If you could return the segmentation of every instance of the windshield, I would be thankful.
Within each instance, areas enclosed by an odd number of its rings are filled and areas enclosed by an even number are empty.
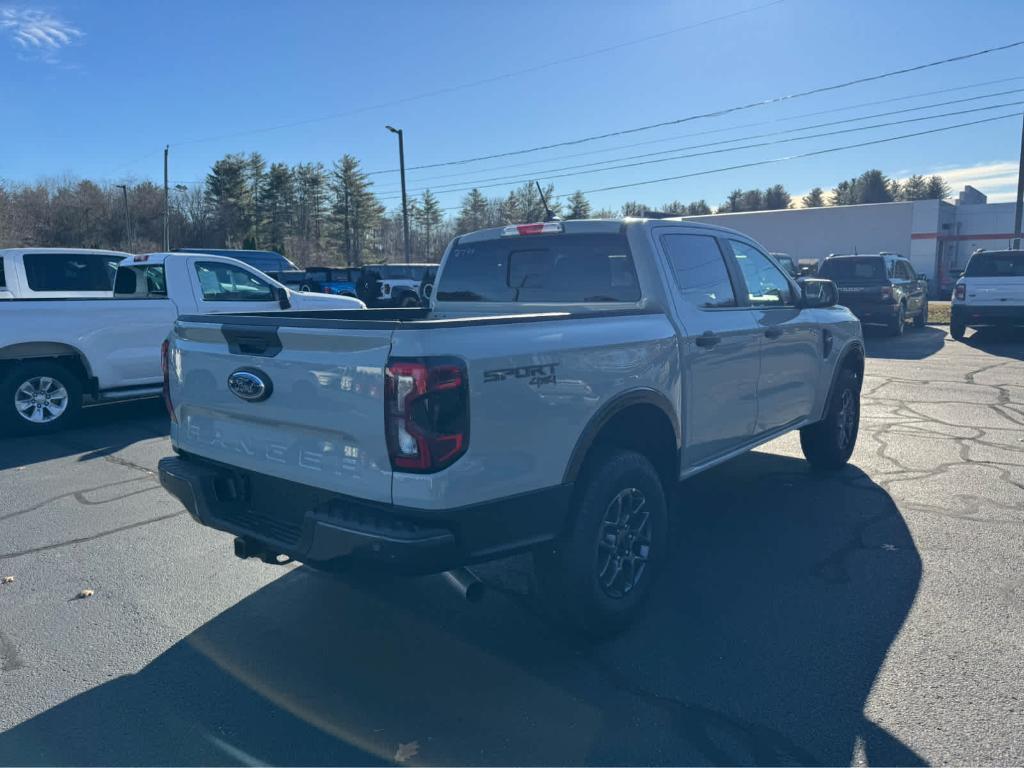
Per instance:
[[[1001,252],[975,253],[971,258],[963,273],[964,277],[1024,277],[1024,251],[1006,251]]]
[[[881,257],[841,257],[826,259],[819,268],[818,275],[836,282],[851,281],[882,281],[886,279],[886,271],[884,262]]]
[[[554,234],[535,236],[510,237],[457,245],[450,251],[437,291],[438,301],[535,302],[626,302],[640,300],[640,291],[626,237],[620,234]]]

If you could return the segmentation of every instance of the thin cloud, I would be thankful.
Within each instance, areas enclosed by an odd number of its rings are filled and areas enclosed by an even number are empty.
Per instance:
[[[0,31],[15,41],[26,54],[35,54],[47,61],[54,62],[56,52],[70,45],[83,36],[83,32],[71,24],[45,11],[24,8],[0,7]]]

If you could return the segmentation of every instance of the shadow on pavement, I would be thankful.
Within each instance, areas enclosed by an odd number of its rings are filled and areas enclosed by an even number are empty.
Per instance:
[[[1017,360],[1024,360],[1024,327],[982,327],[972,331],[968,330],[963,343],[992,355],[1010,358]]]
[[[917,328],[908,324],[903,335],[899,337],[891,336],[886,328],[880,326],[864,325],[862,329],[865,342],[865,352],[867,357],[872,358],[911,360],[920,360],[938,353],[946,343],[952,343],[947,339],[947,326],[928,326]]]
[[[79,460],[86,461],[113,453],[141,440],[168,435],[169,427],[165,407],[158,397],[83,408],[74,426],[63,431],[45,435],[0,437],[0,470],[16,467],[83,453]]]
[[[0,764],[362,764],[388,762],[412,754],[412,764],[848,764],[856,757],[870,764],[922,764],[921,757],[863,716],[866,697],[914,599],[921,575],[920,559],[900,513],[887,493],[852,466],[836,476],[814,475],[801,460],[755,452],[679,486],[677,551],[647,614],[626,634],[597,647],[572,639],[543,618],[526,589],[528,569],[523,558],[480,569],[493,588],[479,606],[464,604],[438,577],[358,585],[296,568],[195,630],[135,674],[121,677],[74,697],[0,735]],[[223,574],[230,579],[229,539],[225,537]]]

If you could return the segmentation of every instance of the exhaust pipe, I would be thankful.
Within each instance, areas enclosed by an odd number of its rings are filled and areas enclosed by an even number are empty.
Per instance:
[[[444,579],[469,603],[476,603],[483,599],[486,590],[485,583],[467,568],[462,567],[443,572]]]

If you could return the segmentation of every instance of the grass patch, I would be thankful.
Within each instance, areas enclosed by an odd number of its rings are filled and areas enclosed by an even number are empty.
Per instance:
[[[939,324],[950,324],[950,301],[941,301],[931,300],[929,304],[928,323]]]

